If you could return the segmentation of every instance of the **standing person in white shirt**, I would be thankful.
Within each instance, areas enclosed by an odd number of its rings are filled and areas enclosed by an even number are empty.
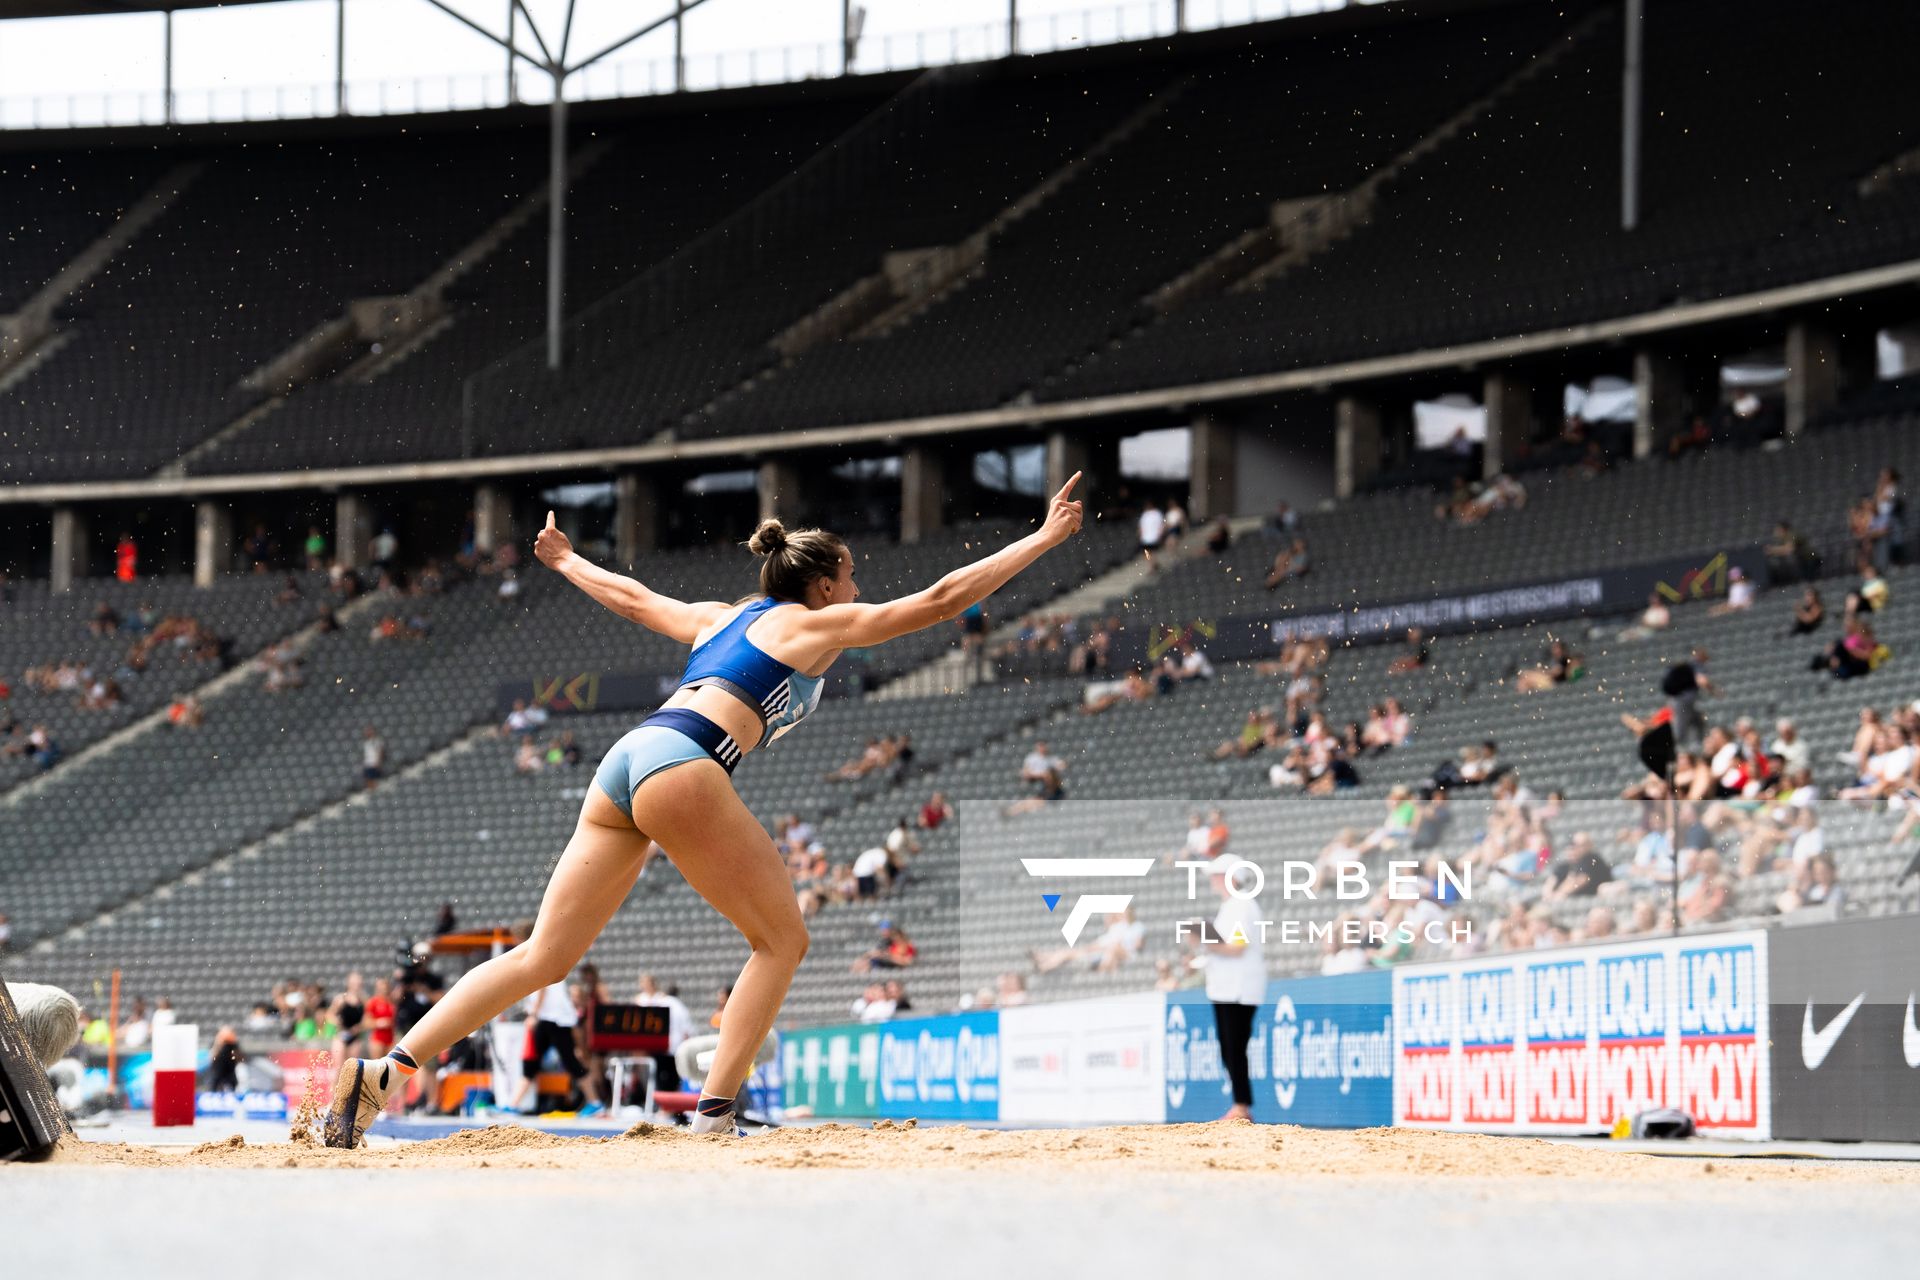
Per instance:
[[[574,1031],[580,1020],[567,984],[564,979],[534,992],[525,1001],[530,1026],[522,1063],[523,1077],[513,1099],[512,1110],[520,1112],[529,1092],[535,1090],[542,1063],[550,1050],[556,1053],[570,1078],[583,1089],[591,1106],[599,1107],[596,1083],[576,1054]]]
[[[660,1007],[668,1010],[668,1043],[666,1052],[653,1055],[655,1074],[654,1089],[671,1091],[679,1089],[681,1084],[675,1054],[692,1030],[693,1022],[690,1012],[678,996],[661,989],[652,972],[643,972],[639,979],[639,991],[634,1003],[644,1007]]]
[[[1167,517],[1156,502],[1150,500],[1138,518],[1138,530],[1140,547],[1150,566],[1153,562],[1153,553],[1159,550],[1165,538],[1167,527]]]
[[[1163,545],[1169,553],[1175,552],[1186,530],[1187,522],[1186,512],[1177,499],[1169,502],[1165,515],[1165,527],[1163,537]]]
[[[1212,932],[1204,943],[1206,996],[1213,1005],[1223,1065],[1227,1071],[1233,1102],[1224,1119],[1251,1119],[1253,1097],[1249,1072],[1248,1047],[1257,1010],[1263,1001],[1268,980],[1264,956],[1264,932],[1256,899],[1234,896],[1234,887],[1252,892],[1252,874],[1235,877],[1244,860],[1225,853],[1210,865],[1207,872],[1223,902],[1212,922]]]

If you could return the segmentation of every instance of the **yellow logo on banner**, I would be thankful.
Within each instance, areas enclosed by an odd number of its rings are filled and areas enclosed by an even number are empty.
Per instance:
[[[1655,590],[1670,603],[1680,603],[1689,599],[1699,599],[1714,595],[1724,594],[1727,585],[1729,564],[1727,554],[1722,552],[1702,566],[1680,575],[1678,586],[1662,581],[1656,584]]]
[[[1160,624],[1156,626],[1148,644],[1148,661],[1156,661],[1190,635],[1205,639],[1211,639],[1216,635],[1217,627],[1211,620],[1199,619],[1183,627],[1169,624]]]
[[[599,674],[583,673],[572,677],[536,678],[533,683],[535,705],[552,708],[562,708],[580,712],[592,711],[597,704],[600,679]]]

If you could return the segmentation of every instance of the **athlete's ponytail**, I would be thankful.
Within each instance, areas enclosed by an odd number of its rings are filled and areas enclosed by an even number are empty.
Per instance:
[[[763,557],[760,578],[762,593],[777,600],[796,602],[803,600],[811,583],[820,578],[836,579],[846,546],[837,535],[818,529],[787,530],[778,519],[767,519],[760,522],[746,545],[753,554]]]

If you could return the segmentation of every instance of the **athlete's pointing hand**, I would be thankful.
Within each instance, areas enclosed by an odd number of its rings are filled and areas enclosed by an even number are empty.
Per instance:
[[[1080,529],[1084,514],[1083,501],[1069,499],[1069,495],[1081,478],[1081,473],[1076,471],[1051,501],[1042,531],[1051,545],[1059,545]]]
[[[535,555],[541,562],[551,568],[559,569],[563,561],[572,555],[572,547],[566,535],[556,527],[554,512],[550,510],[547,517],[547,522],[537,535],[535,543]]]

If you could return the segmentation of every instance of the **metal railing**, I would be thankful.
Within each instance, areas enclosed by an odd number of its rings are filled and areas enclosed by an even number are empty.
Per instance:
[[[503,72],[349,82],[340,90],[333,84],[284,84],[246,88],[176,89],[170,97],[161,88],[0,98],[0,129],[53,129],[323,118],[344,114],[370,116],[482,109],[548,101],[545,77],[524,74],[510,97],[507,75]],[[920,69],[1003,58],[1015,51],[1026,54],[1102,46],[1167,36],[1178,31],[1183,7],[1185,31],[1209,30],[1392,0],[1184,0],[1139,0],[1135,3],[1023,17],[1014,32],[1003,22],[908,33],[868,34],[847,71],[856,74]],[[592,101],[797,82],[843,75],[838,41],[689,56],[677,67],[671,58],[609,62],[583,70],[568,82],[568,101]]]

